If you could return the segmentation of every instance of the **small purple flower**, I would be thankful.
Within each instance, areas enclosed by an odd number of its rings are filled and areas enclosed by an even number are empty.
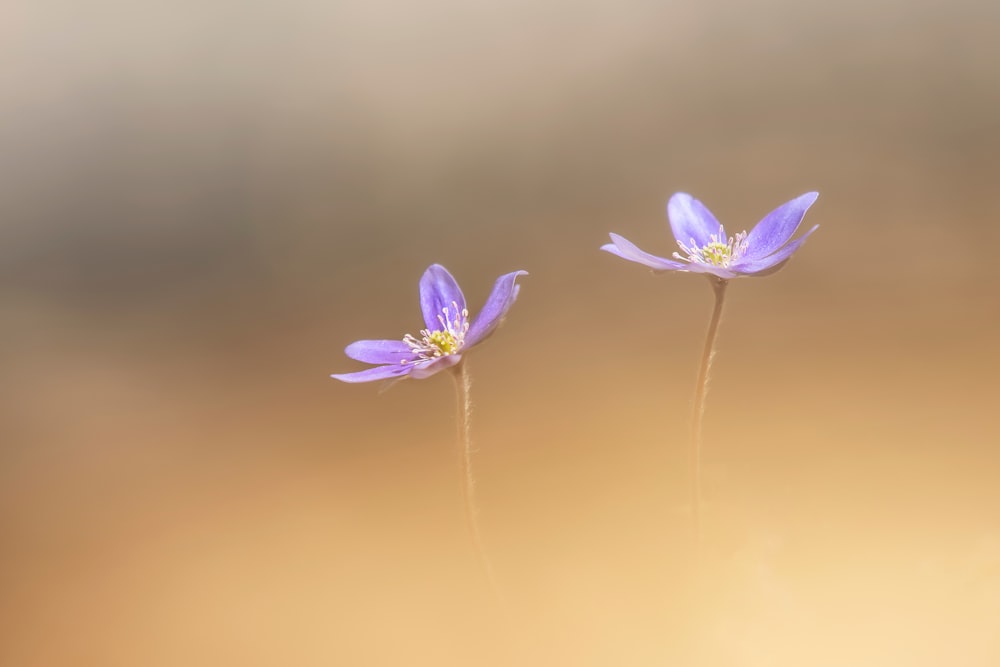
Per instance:
[[[783,204],[763,218],[749,233],[743,231],[730,238],[715,217],[700,201],[685,193],[675,193],[669,201],[667,209],[671,229],[681,251],[673,253],[673,259],[662,258],[643,251],[626,239],[616,234],[610,234],[613,243],[604,245],[601,249],[623,258],[649,267],[657,271],[678,271],[707,274],[723,280],[744,276],[764,276],[779,270],[818,225],[796,240],[789,242],[799,226],[807,210],[818,197],[818,193],[810,192]]]
[[[408,334],[400,340],[359,340],[347,346],[344,352],[352,359],[377,365],[373,368],[351,373],[330,375],[336,379],[351,383],[404,378],[422,379],[456,365],[461,359],[463,353],[492,335],[517,297],[520,287],[515,280],[521,275],[527,275],[526,271],[517,271],[499,276],[481,313],[471,320],[463,293],[452,275],[442,265],[434,264],[425,271],[420,282],[420,303],[426,326],[418,336]]]

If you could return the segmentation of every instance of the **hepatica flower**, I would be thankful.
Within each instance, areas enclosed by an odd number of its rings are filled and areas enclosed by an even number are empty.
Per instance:
[[[626,239],[616,234],[610,234],[612,243],[602,246],[602,250],[659,271],[678,271],[704,274],[709,278],[715,294],[715,303],[705,340],[692,403],[690,434],[691,446],[689,457],[691,485],[691,506],[698,543],[701,539],[701,476],[700,457],[702,424],[710,370],[727,287],[730,279],[746,276],[764,276],[779,270],[815,230],[815,226],[799,238],[792,240],[806,212],[819,196],[812,191],[783,204],[767,215],[748,232],[742,231],[730,237],[723,226],[701,202],[686,193],[676,193],[669,200],[667,210],[671,229],[679,249],[669,258],[658,257],[642,250]]]
[[[331,375],[335,379],[352,383],[405,378],[422,379],[460,363],[463,354],[493,334],[516,299],[519,289],[516,279],[526,271],[517,271],[499,276],[481,312],[475,318],[470,316],[463,293],[452,275],[442,265],[434,264],[425,271],[419,283],[420,303],[426,328],[415,335],[408,334],[399,340],[359,340],[347,346],[345,352],[348,357],[377,366],[357,372]]]
[[[361,340],[348,345],[344,352],[353,359],[376,365],[372,368],[352,373],[331,375],[336,379],[350,383],[406,378],[423,379],[448,368],[455,381],[457,400],[457,429],[461,452],[462,492],[468,529],[475,551],[494,594],[500,599],[501,595],[478,527],[474,496],[474,478],[472,472],[472,452],[471,425],[472,403],[470,393],[471,379],[467,363],[462,363],[463,354],[493,334],[518,296],[519,288],[515,280],[528,272],[517,271],[499,276],[480,314],[471,318],[463,293],[452,275],[442,265],[434,264],[425,271],[419,283],[420,303],[426,327],[416,335],[408,334],[399,340]]]
[[[669,201],[667,210],[672,232],[679,248],[670,259],[656,256],[641,250],[628,240],[616,234],[610,234],[613,243],[604,245],[601,249],[630,261],[644,265],[658,271],[679,271],[704,274],[723,280],[746,276],[761,276],[770,274],[780,269],[818,226],[814,227],[798,239],[791,241],[806,212],[819,195],[812,191],[784,204],[767,215],[749,232],[742,231],[730,237],[723,226],[700,201],[685,193],[674,194]]]

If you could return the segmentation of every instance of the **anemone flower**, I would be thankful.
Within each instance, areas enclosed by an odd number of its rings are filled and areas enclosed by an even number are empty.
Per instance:
[[[442,265],[434,264],[425,271],[419,283],[420,303],[426,328],[416,336],[408,334],[401,339],[389,340],[359,340],[347,346],[344,352],[352,359],[376,365],[366,370],[330,376],[343,382],[354,383],[382,380],[423,379],[449,369],[455,382],[458,410],[457,429],[461,450],[462,492],[468,529],[477,555],[495,595],[500,596],[490,562],[486,555],[477,521],[474,497],[474,480],[471,470],[471,378],[462,355],[491,336],[500,325],[518,295],[520,287],[515,281],[526,271],[517,271],[499,276],[481,312],[471,319],[462,291],[452,275]]]
[[[760,220],[750,231],[728,236],[723,226],[700,201],[685,193],[676,193],[669,200],[667,210],[672,232],[680,250],[669,259],[647,253],[617,234],[610,234],[612,243],[604,245],[601,249],[625,259],[651,268],[657,272],[676,271],[702,274],[709,278],[715,294],[715,303],[705,342],[692,405],[690,465],[691,469],[691,503],[697,539],[701,540],[701,480],[700,457],[702,423],[710,369],[728,281],[734,278],[769,275],[781,269],[817,226],[795,240],[791,240],[808,209],[819,195],[811,191],[783,204]]]
[[[818,226],[794,241],[789,242],[807,211],[819,194],[812,191],[782,205],[764,217],[749,233],[743,232],[728,237],[723,226],[700,201],[685,193],[676,193],[669,201],[667,210],[672,232],[681,252],[673,252],[673,259],[662,258],[643,251],[626,239],[616,234],[610,234],[613,243],[604,245],[601,249],[623,258],[649,267],[657,271],[679,271],[705,274],[723,280],[739,277],[768,275],[780,269]]]
[[[434,264],[425,271],[419,283],[420,303],[426,328],[420,331],[418,336],[408,334],[401,339],[389,340],[359,340],[345,347],[345,354],[354,360],[377,365],[366,370],[330,376],[344,382],[354,383],[403,378],[423,379],[460,364],[464,353],[493,334],[516,299],[520,288],[515,280],[526,271],[517,271],[499,276],[480,314],[471,320],[462,291],[452,275],[442,265]]]

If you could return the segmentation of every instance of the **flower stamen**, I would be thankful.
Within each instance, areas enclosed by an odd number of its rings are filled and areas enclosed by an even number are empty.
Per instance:
[[[726,237],[724,228],[720,225],[719,232],[710,236],[709,242],[700,247],[693,238],[689,240],[689,245],[685,245],[682,241],[677,241],[679,247],[687,256],[674,252],[673,257],[682,261],[695,264],[708,265],[726,268],[738,261],[746,251],[748,245],[747,240],[747,232],[741,232],[732,237]]]
[[[458,353],[464,345],[466,335],[470,326],[468,309],[464,308],[460,309],[456,301],[451,303],[452,308],[444,307],[441,313],[436,316],[442,328],[433,330],[425,329],[420,331],[420,339],[408,333],[402,340],[411,348],[414,358],[401,360],[402,365],[422,363]]]

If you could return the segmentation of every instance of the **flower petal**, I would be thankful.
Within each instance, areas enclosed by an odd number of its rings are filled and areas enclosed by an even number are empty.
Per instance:
[[[791,256],[818,227],[817,224],[803,236],[783,246],[776,252],[766,257],[742,261],[739,264],[729,267],[740,274],[749,275],[768,275],[780,268],[779,264],[786,262]]]
[[[420,280],[420,302],[423,315],[427,328],[433,331],[441,329],[442,325],[438,318],[444,308],[454,309],[453,303],[457,303],[459,312],[466,308],[466,302],[461,290],[453,276],[442,265],[434,264],[427,269]]]
[[[516,279],[522,275],[528,275],[527,271],[516,271],[500,276],[496,281],[492,291],[482,309],[471,323],[469,330],[465,337],[465,347],[467,348],[477,344],[493,333],[498,326],[517,297],[520,286],[516,284]]]
[[[601,249],[624,259],[641,264],[658,271],[679,270],[687,270],[685,263],[659,257],[643,251],[626,239],[611,232],[610,237],[613,243],[603,245]]]
[[[408,376],[414,379],[424,379],[455,365],[461,360],[461,354],[451,354],[420,364],[410,366],[411,370]]]
[[[703,246],[710,242],[711,236],[719,234],[721,225],[712,213],[698,200],[686,193],[676,193],[669,200],[667,210],[672,232],[676,240],[688,246],[693,241],[698,247]]]
[[[747,249],[744,257],[748,260],[763,259],[783,246],[792,237],[799,226],[808,208],[814,203],[818,196],[817,192],[810,192],[783,204],[767,215],[750,231],[746,239]]]
[[[409,374],[414,369],[413,365],[392,364],[388,365],[379,366],[356,372],[343,374],[333,374],[329,377],[345,382],[356,383],[374,381],[405,376]]]
[[[710,264],[702,264],[694,262],[685,263],[681,271],[698,274],[713,275],[719,278],[726,280],[734,278],[740,275],[730,267],[723,267]]]
[[[398,364],[401,360],[413,358],[413,351],[407,344],[400,340],[359,340],[345,347],[345,354],[350,358],[367,363],[376,364]]]

